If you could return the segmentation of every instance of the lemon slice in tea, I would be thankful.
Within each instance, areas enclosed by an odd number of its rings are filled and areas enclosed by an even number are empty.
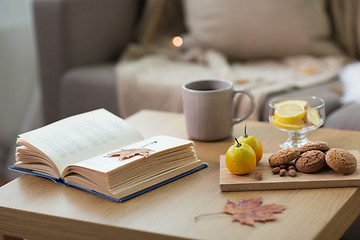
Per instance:
[[[309,106],[309,105],[307,101],[303,100],[287,100],[274,104],[275,108],[279,108],[283,105],[290,104],[297,104],[303,106],[306,110]]]
[[[286,129],[289,130],[298,130],[303,128],[305,124],[303,120],[299,120],[299,121],[293,124],[287,124],[280,122],[273,116],[272,115],[270,119],[272,123],[272,124],[280,128]]]
[[[301,105],[296,103],[284,103],[286,104],[281,104],[277,109],[276,107],[274,115],[276,119],[276,120],[284,124],[292,125],[296,124],[305,117],[305,110],[304,106]]]

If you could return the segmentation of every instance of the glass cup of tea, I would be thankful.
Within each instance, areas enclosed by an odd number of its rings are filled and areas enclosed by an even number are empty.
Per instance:
[[[306,134],[308,131],[312,131],[323,125],[325,120],[325,104],[322,98],[314,96],[285,96],[273,98],[269,103],[269,122],[275,127],[280,130],[288,132],[288,139],[284,142],[280,144],[280,148],[284,149],[289,148],[298,148],[306,143],[311,142],[306,138]]]

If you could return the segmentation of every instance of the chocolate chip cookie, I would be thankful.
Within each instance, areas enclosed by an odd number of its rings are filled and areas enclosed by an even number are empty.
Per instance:
[[[332,148],[326,153],[325,158],[327,165],[335,171],[339,173],[345,174],[349,174],[354,173],[357,167],[357,161],[354,155],[349,152],[346,150],[338,148]]]
[[[288,149],[284,149],[277,152],[276,152],[269,157],[269,163],[271,167],[280,166],[278,165],[286,164],[296,159],[300,155],[300,151],[297,149],[290,148]]]
[[[311,150],[303,153],[302,153],[296,161],[295,164],[296,169],[300,172],[305,173],[312,173],[317,172],[326,166],[325,157],[325,153],[319,150]]]

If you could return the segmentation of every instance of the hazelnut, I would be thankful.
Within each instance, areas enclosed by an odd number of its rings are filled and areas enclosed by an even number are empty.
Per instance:
[[[288,170],[291,170],[292,169],[296,171],[296,170],[295,166],[292,165],[288,167]]]
[[[290,169],[288,172],[291,177],[295,177],[296,175],[296,170],[294,169]]]
[[[280,171],[280,167],[276,167],[272,169],[272,173],[274,174],[278,174]]]
[[[286,169],[288,166],[285,164],[283,164],[279,166],[281,170],[282,169]]]
[[[255,175],[255,179],[260,180],[264,179],[263,178],[263,177],[262,173],[258,172],[256,172]]]
[[[286,169],[281,169],[279,173],[280,176],[282,177],[286,175]]]

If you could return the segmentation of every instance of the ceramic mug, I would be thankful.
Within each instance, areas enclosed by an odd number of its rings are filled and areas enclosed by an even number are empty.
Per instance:
[[[240,122],[248,117],[253,112],[255,105],[254,97],[250,91],[246,89],[234,89],[232,82],[221,80],[198,80],[183,85],[183,105],[188,136],[192,139],[200,141],[215,141],[224,139],[231,136],[233,125]],[[245,94],[252,100],[248,111],[244,116],[234,119],[234,96],[241,93]]]

